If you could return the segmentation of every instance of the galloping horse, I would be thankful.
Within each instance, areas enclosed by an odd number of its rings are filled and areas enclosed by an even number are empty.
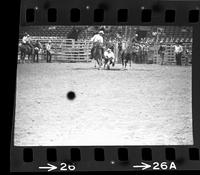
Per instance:
[[[99,67],[98,69],[101,69],[102,65],[102,60],[104,52],[103,54],[102,49],[102,48],[98,43],[95,47],[94,45],[93,55],[94,59],[97,63]]]

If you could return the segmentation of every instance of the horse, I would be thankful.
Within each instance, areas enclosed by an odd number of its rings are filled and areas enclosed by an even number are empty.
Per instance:
[[[28,56],[28,60],[30,63],[30,59],[31,57],[33,52],[33,48],[30,48],[32,47],[26,44],[19,43],[20,58],[19,62],[25,63],[26,54]]]
[[[34,47],[33,61],[38,63],[39,61],[39,52],[40,48],[38,47]],[[36,56],[36,60],[35,58]]]
[[[102,62],[103,54],[104,54],[102,50],[102,48],[99,44],[95,46],[94,45],[93,55],[94,59],[97,63],[99,67],[98,69],[101,69],[103,63]]]
[[[41,49],[43,48],[35,45],[36,43],[31,42],[32,46],[33,44],[33,49],[30,45],[26,44],[19,43],[20,57],[20,61],[18,62],[22,61],[20,62],[25,63],[25,59],[26,55],[28,56],[28,60],[30,63],[32,59],[32,62],[39,62],[39,53],[40,49]],[[36,60],[35,58],[36,56]]]
[[[131,63],[133,59],[133,51],[131,46],[128,46],[127,48],[123,50],[121,56],[122,68],[125,69],[126,69],[126,68],[129,61],[129,65],[131,68]]]
[[[132,52],[132,59],[134,63],[139,63],[140,61],[140,46],[138,45],[133,45]]]
[[[39,52],[43,50],[42,45],[41,44],[36,42],[36,43],[33,44],[34,48],[33,59],[33,61],[38,63],[39,61]],[[35,58],[36,56],[36,60]]]
[[[20,57],[20,61],[19,62],[25,63],[25,58],[27,54],[28,58],[28,61],[31,62],[31,56],[35,55],[34,54],[34,49],[30,46],[26,44],[19,43]]]

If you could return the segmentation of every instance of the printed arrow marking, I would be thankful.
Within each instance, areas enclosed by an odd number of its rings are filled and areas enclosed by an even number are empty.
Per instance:
[[[142,170],[143,170],[147,169],[151,167],[152,166],[146,163],[142,162],[140,163],[143,165],[134,165],[133,168],[142,168]]]
[[[39,169],[48,169],[48,173],[50,171],[56,170],[54,169],[57,169],[57,167],[51,164],[47,163],[48,166],[44,167],[39,167]]]

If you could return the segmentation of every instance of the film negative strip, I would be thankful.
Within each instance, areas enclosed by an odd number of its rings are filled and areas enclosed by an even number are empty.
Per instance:
[[[200,170],[200,90],[200,31],[200,16],[199,12],[200,0],[158,0],[154,1],[134,0],[111,0],[107,1],[99,0],[75,0],[71,1],[59,0],[21,0],[20,9],[19,39],[18,50],[16,54],[17,63],[16,90],[10,153],[10,172],[75,172],[98,171],[157,171]]]

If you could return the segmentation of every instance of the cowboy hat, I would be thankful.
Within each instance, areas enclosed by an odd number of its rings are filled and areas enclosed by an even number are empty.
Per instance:
[[[101,34],[104,34],[104,32],[102,30],[97,33]]]

